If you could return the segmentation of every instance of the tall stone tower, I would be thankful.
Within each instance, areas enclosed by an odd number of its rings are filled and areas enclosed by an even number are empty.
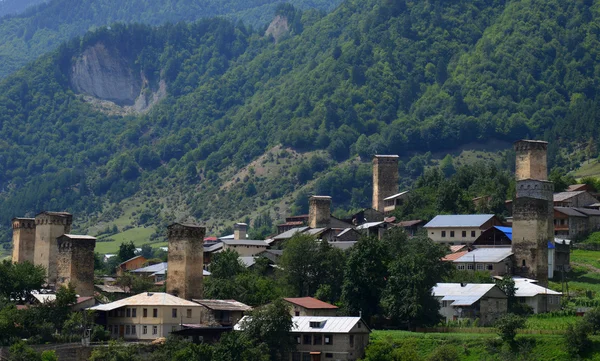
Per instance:
[[[234,240],[244,240],[247,238],[247,234],[248,226],[246,223],[236,223],[234,226]]]
[[[13,218],[12,222],[13,232],[13,244],[12,263],[21,263],[27,261],[34,263],[35,235],[36,233],[35,218]]]
[[[96,242],[96,238],[90,236],[65,234],[57,238],[58,250],[57,274],[56,289],[63,285],[73,284],[78,295],[82,297],[94,296],[94,250]]]
[[[167,293],[189,300],[203,298],[203,266],[204,244],[205,228],[197,225],[174,223],[168,227],[168,258],[167,281]]]
[[[324,228],[330,226],[331,208],[331,197],[327,196],[311,196],[309,200],[309,215],[308,226],[312,228]]]
[[[384,199],[398,193],[398,180],[399,182],[398,166],[399,156],[395,155],[376,155],[373,159],[373,193],[372,208],[383,213],[385,208]]]
[[[47,270],[47,280],[50,285],[56,283],[57,273],[58,245],[57,238],[70,232],[72,221],[72,214],[65,212],[50,212],[46,211],[39,214],[35,217],[36,230],[35,241],[34,264],[44,266]]]
[[[554,240],[553,209],[553,183],[547,180],[547,143],[541,141],[521,140],[516,142],[514,146],[516,153],[516,198],[513,204],[513,234],[512,249],[515,260],[514,274],[519,276],[536,279],[543,287],[548,285],[548,243]]]

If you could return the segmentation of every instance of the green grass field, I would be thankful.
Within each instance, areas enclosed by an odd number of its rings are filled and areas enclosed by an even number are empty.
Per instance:
[[[138,247],[144,244],[150,243],[150,237],[156,230],[152,227],[144,228],[138,227],[140,228],[132,228],[120,233],[114,235],[106,236],[114,241],[108,242],[96,242],[95,252],[102,254],[110,253],[114,253],[118,252],[119,247],[121,243],[126,242],[132,241]]]
[[[576,178],[582,178],[596,176],[600,176],[600,164],[597,160],[593,159],[594,160],[587,161],[581,164],[580,168],[579,168],[573,172],[573,176]]]

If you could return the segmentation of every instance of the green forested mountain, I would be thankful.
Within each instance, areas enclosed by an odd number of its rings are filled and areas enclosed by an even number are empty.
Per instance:
[[[16,14],[20,13],[24,11],[28,8],[35,5],[45,2],[45,0],[0,0],[0,17],[11,14]]]
[[[154,25],[170,22],[189,21],[218,16],[224,16],[234,21],[240,20],[255,27],[263,27],[270,21],[275,8],[283,0],[168,0],[162,1],[134,0],[53,0],[48,2],[25,0],[2,0],[0,4],[0,16],[19,12],[27,6],[41,3],[43,4],[28,10],[22,14],[0,18],[0,78],[4,77],[45,53],[56,48],[60,43],[101,26],[107,26],[114,22],[137,22]],[[314,8],[330,11],[342,0],[290,0],[289,2],[302,9]]]
[[[281,5],[277,13],[287,20],[290,31],[276,42],[250,29],[224,20],[205,20],[191,24],[166,25],[158,28],[136,25],[103,27],[67,44],[0,82],[0,183],[2,187],[0,217],[4,225],[10,217],[45,209],[68,210],[79,214],[82,228],[105,221],[140,227],[154,223],[161,230],[166,222],[191,217],[214,228],[269,210],[272,218],[288,211],[302,211],[308,192],[333,195],[334,205],[345,208],[370,205],[370,163],[356,159],[368,160],[373,153],[402,154],[402,182],[407,185],[422,172],[433,152],[445,154],[467,143],[494,140],[508,142],[527,136],[551,141],[549,156],[551,166],[570,166],[565,155],[581,148],[596,149],[597,135],[598,32],[600,16],[592,1],[522,0],[431,1],[347,0],[327,16],[314,10],[300,11]],[[111,94],[110,80],[135,79],[142,74],[138,91],[147,98],[166,88],[166,96],[146,113],[122,112],[76,93]],[[104,62],[124,69],[108,74],[101,70]]]

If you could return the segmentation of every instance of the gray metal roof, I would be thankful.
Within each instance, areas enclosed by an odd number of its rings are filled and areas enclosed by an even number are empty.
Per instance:
[[[337,241],[333,242],[329,242],[329,244],[333,247],[343,250],[345,250],[349,249],[354,246],[357,242],[357,241]]]
[[[297,233],[302,233],[306,231],[311,228],[304,226],[306,227],[301,227],[293,228],[274,237],[273,236],[273,240],[283,240],[288,239],[292,237]]]
[[[493,214],[476,214],[474,215],[438,215],[424,226],[426,228],[437,228],[460,227],[480,227],[494,216]]]
[[[378,226],[385,223],[384,221],[380,221],[378,222],[368,222],[356,227],[356,230],[360,230],[367,229]]]
[[[507,247],[505,248],[478,248],[472,251],[453,261],[453,262],[458,263],[497,263],[502,261],[508,257],[513,254],[512,249]]]
[[[432,290],[432,294],[436,297],[442,297],[442,300],[447,301],[456,301],[451,304],[453,306],[466,306],[474,303],[493,289],[496,285],[492,283],[488,284],[471,284],[449,283],[438,283]]]
[[[404,195],[410,192],[408,191],[404,191],[399,193],[398,193],[394,195],[384,198],[384,200],[390,200],[395,199]]]
[[[586,218],[586,215],[581,213],[577,210],[575,208],[563,207],[554,207],[555,210],[568,216],[577,217],[581,217]]]
[[[588,216],[600,216],[600,210],[593,209],[587,208],[574,208],[575,210]]]
[[[92,310],[103,311],[108,311],[127,306],[177,306],[196,307],[200,307],[200,305],[196,303],[165,293],[155,292],[146,292],[120,300],[111,303],[95,306],[88,309]]]
[[[63,236],[72,239],[79,239],[92,240],[96,240],[97,238],[92,236],[86,235],[65,234],[64,234]]]
[[[332,316],[328,317],[304,316],[297,316],[292,318],[293,326],[290,332],[295,333],[337,333],[335,334],[344,333],[349,333],[359,322],[363,322],[362,325],[366,333],[370,331],[366,324],[362,321],[360,317],[336,317]],[[234,330],[242,330],[242,323],[246,320],[251,320],[247,315],[234,326]],[[323,326],[318,328],[314,327],[310,327],[311,322],[318,322]]]
[[[262,246],[266,247],[269,245],[263,240],[223,240],[223,244],[230,246]]]
[[[238,257],[239,261],[247,268],[253,266],[256,262],[256,261],[255,257],[251,256],[244,256],[242,257]]]
[[[166,270],[167,268],[168,263],[166,262],[161,262],[163,263],[159,263],[145,267],[144,267],[130,271],[132,273],[153,273]]]
[[[562,295],[562,293],[554,291],[531,282],[532,280],[524,279],[514,278],[515,284],[515,297],[533,297],[539,294],[554,295]],[[538,281],[533,280],[534,282]]]
[[[193,301],[207,308],[212,310],[225,311],[241,311],[243,312],[252,310],[252,307],[242,303],[235,300],[226,300],[204,299],[193,299]]]
[[[571,192],[565,192],[555,193],[553,196],[553,201],[555,202],[559,202],[567,200],[583,193],[586,193],[586,191],[573,191]]]

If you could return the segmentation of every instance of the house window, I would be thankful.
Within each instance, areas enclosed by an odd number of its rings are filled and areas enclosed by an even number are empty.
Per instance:
[[[441,231],[441,237],[446,237],[446,231]]]
[[[474,270],[474,264],[470,263],[467,265],[467,269],[470,270]]]
[[[143,326],[142,331],[142,332],[145,336],[147,333],[147,326]]]
[[[476,237],[476,232],[475,231],[471,231],[471,237]]]
[[[325,356],[325,358],[333,358],[333,354],[331,353],[326,353]]]
[[[465,238],[467,237],[467,231],[462,231],[462,237]]]
[[[455,232],[454,231],[450,231],[450,236],[451,238],[455,237]]]
[[[549,300],[549,304],[553,304],[554,302],[554,297],[552,296],[548,296]]]
[[[315,334],[314,336],[314,340],[313,344],[316,345],[322,345],[322,335],[318,334]]]
[[[327,334],[329,335],[325,335],[325,340],[324,338],[325,344],[326,345],[332,345],[333,343],[333,335],[331,334]]]
[[[131,310],[132,309],[128,308],[126,310],[126,317],[131,317]]]
[[[130,325],[126,325],[125,332],[126,335],[129,335],[131,332]]]
[[[442,301],[442,307],[448,307],[448,301]]]
[[[155,308],[153,310],[153,317],[156,318],[158,317],[158,310],[159,309]]]
[[[158,328],[157,326],[153,326],[152,333],[153,335],[157,335]]]
[[[492,271],[493,269],[493,264],[487,264],[487,270]]]
[[[477,264],[476,267],[477,270],[480,271],[484,270],[484,265],[482,264]]]
[[[354,335],[350,335],[349,343],[351,348],[354,348]]]
[[[303,344],[306,345],[310,345],[312,342],[312,337],[309,333],[308,335],[303,335]]]
[[[137,317],[137,308],[133,308],[131,312],[131,317],[133,317],[133,318]]]
[[[465,265],[463,264],[459,264],[458,266],[457,264],[457,269],[460,270],[465,270]]]
[[[144,308],[143,311],[143,317],[146,318],[148,314],[147,309],[148,308]]]
[[[192,318],[192,309],[187,309],[187,316],[186,314],[187,318]]]
[[[299,311],[295,311],[295,316],[300,316],[300,312]]]
[[[132,335],[136,335],[136,327],[137,326],[133,325],[131,327],[131,333]]]
[[[177,318],[177,309],[172,309],[172,316],[173,318]]]
[[[301,336],[295,336],[296,344],[301,344]]]

